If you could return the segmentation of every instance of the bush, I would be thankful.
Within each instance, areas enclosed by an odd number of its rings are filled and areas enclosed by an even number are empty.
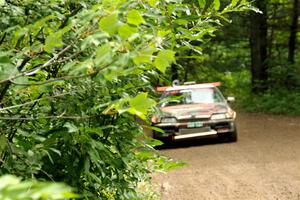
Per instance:
[[[241,101],[239,105],[247,111],[252,112],[264,112],[278,114],[300,115],[300,93],[298,92],[292,92],[288,90],[284,89],[275,91],[270,90],[265,93],[261,95],[253,95],[249,96],[249,99],[244,99],[242,103]]]
[[[34,180],[26,181],[21,181],[20,178],[10,175],[5,175],[0,177],[0,199],[3,200],[60,200],[73,199],[79,196],[72,193],[72,189],[64,184],[60,183],[42,182],[38,182]]]

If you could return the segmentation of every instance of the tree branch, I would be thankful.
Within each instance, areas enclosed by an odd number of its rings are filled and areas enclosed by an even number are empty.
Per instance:
[[[34,117],[0,117],[0,120],[7,120],[14,121],[18,120],[33,121],[43,119],[69,119],[80,120],[93,118],[98,116],[87,116],[89,115],[81,116],[63,116],[59,115],[57,116],[50,116]]]
[[[45,63],[42,65],[33,69],[25,71],[16,75],[5,80],[0,81],[0,84],[5,82],[13,80],[18,78],[24,76],[32,75],[36,73],[40,70],[49,66],[53,64],[53,62],[67,51],[74,45],[72,44],[71,44],[67,46]]]
[[[69,18],[77,14],[83,7],[84,6],[80,5],[75,9],[68,15],[66,17],[63,21],[59,28],[60,29],[61,29],[66,26],[67,22],[68,22]]]
[[[0,45],[3,43],[7,34],[7,32],[4,32],[4,33],[0,40]]]
[[[12,109],[21,107],[35,103],[45,99],[51,99],[53,98],[67,96],[65,95],[71,94],[70,92],[68,93],[64,93],[52,96],[46,96],[48,97],[38,99],[31,101],[25,103],[12,106],[3,108],[0,109],[0,113],[2,111],[4,111]]]
[[[113,62],[112,62],[108,64],[91,73],[87,74],[80,75],[76,76],[66,76],[53,79],[51,79],[44,81],[40,82],[26,83],[19,83],[15,82],[12,80],[10,80],[10,82],[16,85],[25,86],[42,85],[58,81],[62,81],[76,79],[84,78],[88,77],[92,77],[99,73],[101,71],[107,68],[113,64]]]

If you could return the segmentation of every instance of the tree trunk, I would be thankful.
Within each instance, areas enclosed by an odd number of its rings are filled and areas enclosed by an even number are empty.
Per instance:
[[[251,62],[252,84],[252,88],[253,92],[261,92],[265,91],[268,87],[268,83],[267,82],[268,78],[267,51],[267,32],[268,28],[267,23],[267,2],[263,0],[256,1],[256,5],[264,14],[256,13],[251,13],[251,20],[250,35],[251,57]]]
[[[178,80],[179,76],[177,66],[174,64],[172,64],[171,67],[171,77],[172,81],[177,80]]]
[[[269,40],[268,45],[268,58],[271,59],[273,58],[273,48],[274,48],[273,44],[275,36],[275,30],[274,26],[272,26],[270,26],[270,23],[272,23],[272,25],[275,23],[277,17],[278,5],[279,4],[271,4],[272,8],[272,12],[271,19],[273,21],[269,22],[269,27],[268,28],[270,33],[269,35],[268,42]]]
[[[292,22],[290,28],[289,46],[288,49],[288,61],[292,64],[294,64],[294,58],[296,46],[297,39],[297,35],[298,21],[299,11],[298,6],[299,8],[299,0],[294,0],[293,7]]]

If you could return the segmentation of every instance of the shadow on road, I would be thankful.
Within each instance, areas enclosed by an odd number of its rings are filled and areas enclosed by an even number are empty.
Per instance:
[[[155,148],[159,150],[166,149],[170,149],[183,148],[187,148],[196,146],[211,145],[226,143],[227,143],[226,141],[222,140],[219,138],[198,138],[200,139],[196,139],[177,141],[162,141],[164,144],[160,146],[158,146]]]

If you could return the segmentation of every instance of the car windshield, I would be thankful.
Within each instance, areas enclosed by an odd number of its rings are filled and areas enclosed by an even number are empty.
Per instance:
[[[192,89],[176,90],[168,91],[163,94],[162,99],[163,99],[161,105],[162,107],[169,106],[187,104],[193,104],[204,103],[202,104],[219,103],[226,101],[220,91],[216,88],[198,88],[196,89]]]

